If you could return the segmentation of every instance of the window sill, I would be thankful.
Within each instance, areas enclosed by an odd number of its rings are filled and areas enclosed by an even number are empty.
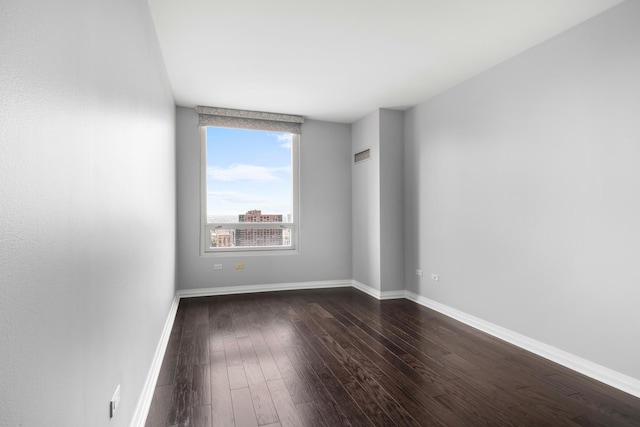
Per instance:
[[[265,256],[272,256],[295,255],[299,255],[299,251],[296,247],[296,249],[289,249],[283,250],[279,249],[267,250],[225,251],[207,252],[201,251],[200,256],[205,258],[232,257],[242,257]]]

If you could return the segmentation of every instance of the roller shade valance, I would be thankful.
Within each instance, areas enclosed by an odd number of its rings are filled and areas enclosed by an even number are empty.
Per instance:
[[[274,113],[251,111],[199,106],[196,109],[199,115],[199,126],[211,126],[271,131],[288,132],[297,134],[301,134],[301,126],[304,121],[304,117],[300,116]]]

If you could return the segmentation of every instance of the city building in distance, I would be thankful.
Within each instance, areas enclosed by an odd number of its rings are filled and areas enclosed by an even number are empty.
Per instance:
[[[278,223],[282,224],[284,215],[280,214],[262,214],[261,210],[256,209],[248,211],[244,214],[239,214],[237,222],[235,222],[233,217],[228,218],[221,218],[233,226],[219,226],[210,230],[210,248],[239,247],[257,247],[274,246],[279,247],[291,245],[291,231],[289,228],[275,225],[271,228],[252,228],[246,229],[238,228],[238,223]],[[287,214],[284,222],[290,222],[291,214]]]
[[[242,229],[236,230],[235,236],[236,242],[236,246],[246,247],[257,246],[283,246],[283,228],[273,228],[271,229]],[[262,214],[262,210],[251,210],[243,214],[239,214],[239,222],[258,222],[281,223],[283,215],[279,214]]]

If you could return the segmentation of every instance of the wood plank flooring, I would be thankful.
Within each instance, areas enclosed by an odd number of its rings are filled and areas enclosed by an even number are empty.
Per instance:
[[[351,288],[278,292],[185,299],[181,300],[147,420],[146,426],[282,426],[473,426],[477,425],[510,426],[640,426],[640,399],[595,381],[407,300],[379,301]]]

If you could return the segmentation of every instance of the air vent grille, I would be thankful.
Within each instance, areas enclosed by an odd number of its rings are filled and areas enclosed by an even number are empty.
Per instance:
[[[354,163],[358,163],[368,159],[370,158],[370,149],[366,149],[366,150],[359,152],[354,155]]]

